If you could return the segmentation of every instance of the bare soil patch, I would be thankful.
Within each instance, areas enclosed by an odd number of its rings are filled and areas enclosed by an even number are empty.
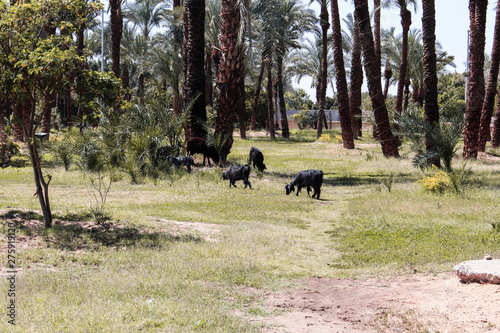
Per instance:
[[[496,304],[500,304],[500,286],[491,284],[461,283],[457,275],[451,274],[398,276],[383,278],[353,279],[310,278],[302,281],[299,287],[269,295],[263,307],[272,316],[248,317],[251,321],[263,324],[261,331],[266,333],[277,332],[311,333],[318,332],[472,332],[500,332],[500,312]]]

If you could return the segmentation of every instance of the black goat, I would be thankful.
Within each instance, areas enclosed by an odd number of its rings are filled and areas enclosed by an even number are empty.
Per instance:
[[[262,153],[258,148],[254,147],[252,147],[249,154],[249,162],[250,164],[254,163],[253,164],[254,169],[257,165],[258,171],[263,172],[266,168],[265,164],[263,163],[264,157]]]
[[[186,150],[188,155],[192,155],[196,153],[203,154],[203,166],[205,166],[205,160],[208,159],[208,164],[210,167],[210,157],[214,163],[217,164],[219,163],[219,155],[217,151],[213,145],[208,146],[206,139],[197,137],[192,137],[188,139],[186,146]]]
[[[227,171],[222,174],[222,179],[225,180],[229,179],[229,182],[230,188],[232,184],[232,186],[236,187],[235,182],[237,180],[243,180],[243,181],[245,185],[245,189],[248,185],[251,189],[251,185],[248,179],[250,172],[250,167],[246,164],[243,166],[231,166]]]
[[[177,167],[175,168],[179,168],[181,165],[185,165],[187,169],[188,172],[191,172],[191,166],[193,163],[193,158],[190,156],[184,156],[174,157],[168,154],[167,159]]]
[[[296,195],[298,195],[302,187],[306,187],[307,189],[308,196],[310,196],[311,186],[314,191],[312,197],[319,199],[321,190],[320,191],[323,180],[323,174],[322,170],[312,169],[300,171],[293,181],[285,186],[286,196],[295,191],[295,186],[297,186],[297,190]]]

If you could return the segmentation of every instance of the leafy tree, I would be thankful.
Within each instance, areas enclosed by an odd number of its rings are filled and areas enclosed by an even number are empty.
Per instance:
[[[309,98],[308,94],[302,89],[296,89],[298,90],[286,91],[285,96],[286,108],[289,110],[311,110],[313,106],[313,102]]]
[[[42,2],[37,1],[24,3],[20,5],[8,6],[3,2],[0,7],[0,88],[10,87],[16,102],[13,109],[14,120],[22,129],[32,164],[36,189],[44,219],[45,227],[52,227],[52,217],[48,192],[51,176],[43,173],[40,161],[35,133],[40,121],[40,116],[37,111],[43,102],[42,96],[45,92],[60,89],[70,85],[67,74],[77,72],[82,68],[81,64],[85,62],[85,56],[79,55],[71,35],[77,32],[81,25],[86,22],[88,14],[95,15],[100,8],[99,3],[82,0],[50,0]],[[44,34],[47,26],[56,27],[63,33],[59,34]],[[83,75],[98,75],[90,71],[84,71]],[[54,86],[54,81],[60,83]]]

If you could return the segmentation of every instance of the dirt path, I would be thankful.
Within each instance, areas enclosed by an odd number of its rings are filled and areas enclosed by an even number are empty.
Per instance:
[[[281,313],[277,315],[262,317],[248,317],[253,322],[262,323],[262,332],[269,333],[291,332],[295,333],[336,332],[466,332],[500,332],[500,285],[464,284],[453,274],[432,276],[424,275],[400,276],[381,279],[362,279],[358,280],[346,279],[312,278],[302,281],[301,287],[269,295],[263,308],[269,313]]]

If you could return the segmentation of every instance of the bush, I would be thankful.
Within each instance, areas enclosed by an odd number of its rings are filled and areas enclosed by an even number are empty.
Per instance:
[[[299,129],[304,129],[308,127],[315,129],[316,129],[318,117],[318,113],[316,112],[312,112],[304,110],[298,113],[291,116],[292,119],[297,122]]]
[[[442,170],[438,170],[435,174],[429,176],[418,181],[423,189],[433,192],[437,192],[442,193],[447,190],[450,189],[452,184],[450,178],[446,172]]]
[[[10,165],[10,163],[12,156],[19,152],[19,148],[18,147],[5,132],[4,132],[0,134],[0,167],[4,168]]]

